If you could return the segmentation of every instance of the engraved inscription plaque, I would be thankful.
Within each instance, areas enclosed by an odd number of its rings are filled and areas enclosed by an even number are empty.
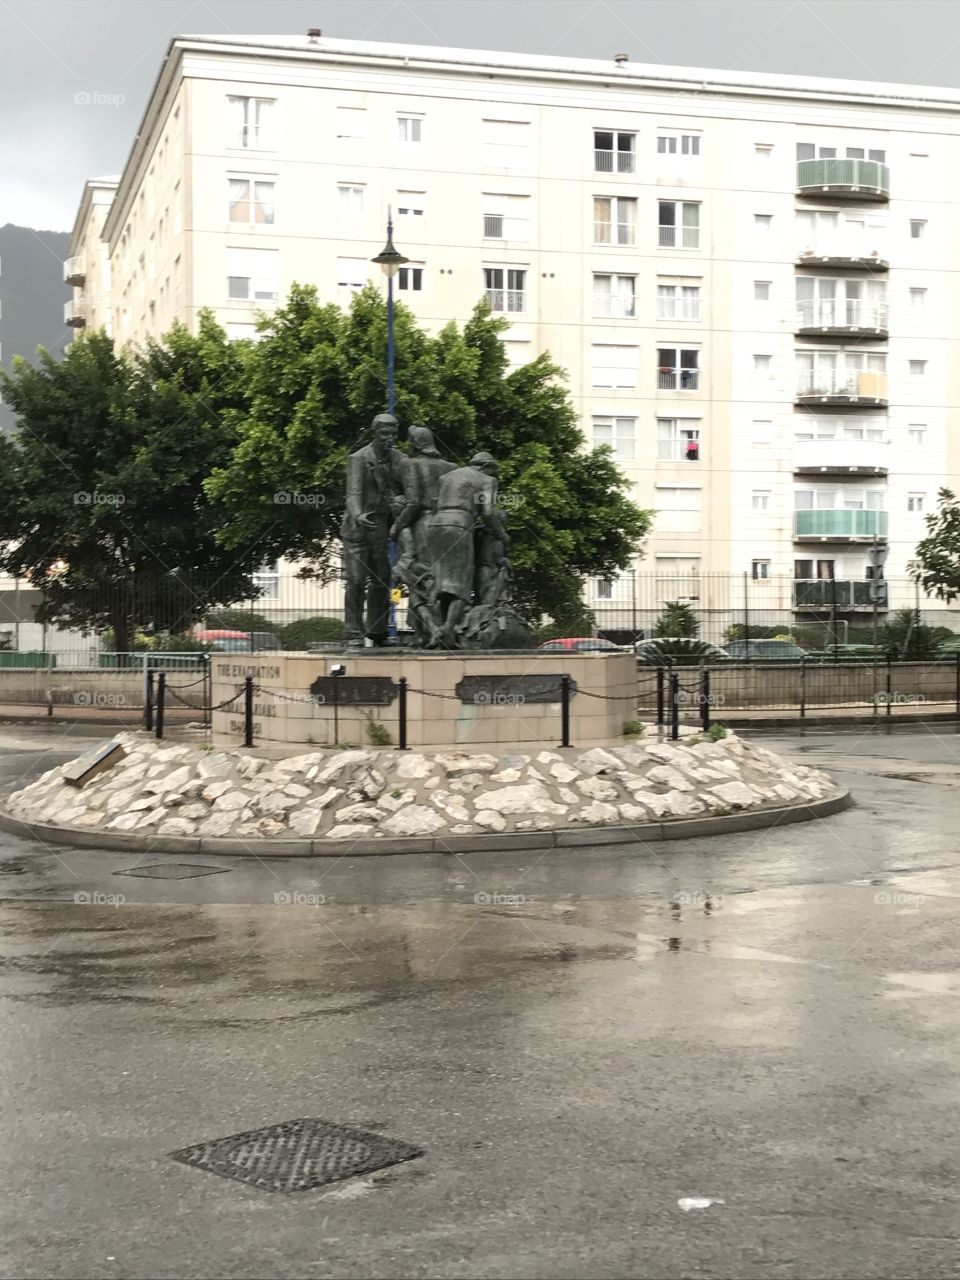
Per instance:
[[[561,686],[562,674],[538,674],[531,675],[507,676],[467,676],[461,679],[454,690],[462,703],[476,705],[522,705],[526,703],[559,703],[561,699]],[[577,692],[576,680],[570,680],[571,695]]]

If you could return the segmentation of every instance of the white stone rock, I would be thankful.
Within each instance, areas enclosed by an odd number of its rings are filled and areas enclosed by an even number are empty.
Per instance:
[[[56,813],[56,820],[58,824],[69,824],[74,822],[77,818],[85,813],[85,809],[80,806],[75,806]]]
[[[139,813],[133,812],[127,812],[119,815],[112,820],[107,824],[107,828],[124,831],[130,830],[139,824],[140,817]]]
[[[491,775],[490,781],[494,781],[502,783],[512,783],[518,781],[522,776],[522,770],[514,768],[509,768],[497,772]]]
[[[149,826],[155,825],[168,817],[167,812],[162,806],[149,811],[140,818],[137,825],[138,829]]]
[[[395,788],[390,792],[386,792],[379,797],[377,801],[378,807],[388,812],[395,812],[413,802],[416,797],[415,791],[411,789],[400,790]]]
[[[271,768],[278,773],[291,775],[300,772],[305,773],[313,767],[323,768],[330,761],[328,756],[321,752],[312,752],[272,762]]]
[[[194,820],[201,819],[207,816],[208,810],[207,806],[201,803],[193,803],[184,806],[180,809],[177,816],[183,819],[190,819]]]
[[[579,771],[562,762],[554,763],[550,766],[550,773],[556,781],[563,784],[567,784],[576,780],[580,775]]]
[[[440,780],[438,776],[432,776],[427,779],[424,784],[424,788],[427,790],[431,790],[436,788],[439,786]]]
[[[619,816],[618,810],[615,806],[599,801],[594,801],[579,810],[571,813],[569,818],[574,822],[580,822],[595,825],[610,823],[618,820]]]
[[[467,752],[443,752],[437,754],[434,758],[436,765],[443,770],[448,778],[458,777],[471,772],[478,772],[484,774],[492,773],[497,767],[498,762],[496,757],[488,754],[475,754]]]
[[[478,772],[472,772],[455,777],[449,780],[449,786],[451,790],[468,794],[476,790],[479,786],[487,784],[489,776]]]
[[[398,777],[404,779],[423,779],[429,777],[433,768],[432,760],[422,755],[415,753],[403,754],[396,767],[395,771]]]
[[[185,836],[193,835],[195,828],[195,822],[179,817],[168,818],[158,826],[158,835]]]
[[[661,765],[651,768],[647,773],[645,782],[653,782],[661,784],[672,790],[681,791],[693,791],[693,784],[678,770]]]
[[[243,808],[255,798],[249,792],[241,790],[232,790],[216,797],[213,803],[214,809],[218,811],[239,810]]]
[[[519,821],[515,823],[515,830],[519,831],[524,830],[541,830],[553,828],[554,824],[547,818],[542,816],[538,816],[531,819]]]
[[[176,792],[190,781],[193,775],[192,765],[184,765],[175,769],[160,780],[161,785],[157,790],[164,792]]]
[[[458,822],[469,821],[470,813],[462,796],[442,789],[437,789],[431,796],[431,803],[435,805],[451,818]]]
[[[196,770],[201,779],[210,779],[223,778],[230,774],[237,765],[236,759],[221,752],[210,754],[203,754],[197,763]],[[240,768],[249,762],[245,760],[240,762]]]
[[[118,813],[127,809],[138,793],[138,788],[134,787],[112,792],[106,800],[105,807],[108,813]]]
[[[85,828],[95,827],[99,825],[102,820],[106,815],[104,811],[100,810],[88,810],[73,819],[73,825],[78,827]]]
[[[608,772],[620,772],[625,768],[624,763],[613,754],[603,748],[596,747],[585,752],[576,758],[576,765],[580,772],[592,775]]]
[[[476,831],[476,827],[470,823],[460,823],[455,825],[451,829],[451,834],[458,835],[462,835],[472,833]]]
[[[386,787],[386,779],[380,771],[375,769],[367,769],[358,775],[348,789],[347,794],[354,799],[366,799],[373,800],[378,798],[384,791]]]
[[[300,811],[321,811],[333,804],[338,798],[344,794],[343,788],[333,787],[329,787],[318,795],[305,802]]]
[[[627,746],[613,747],[613,752],[623,763],[632,768],[645,768],[650,764],[650,759],[645,748],[631,745]]]
[[[164,748],[157,750],[153,757],[154,763],[167,765],[188,759],[192,754],[192,748],[188,746],[175,746],[177,747]]]
[[[203,787],[201,794],[203,799],[213,803],[217,798],[235,789],[232,781],[222,780],[212,782]]]
[[[694,796],[682,790],[670,790],[664,798],[668,807],[668,812],[673,816],[685,816],[704,812],[704,804]]]
[[[302,809],[293,812],[289,815],[288,824],[291,831],[302,837],[310,837],[315,835],[323,820],[323,811]]]
[[[283,793],[287,796],[299,799],[308,798],[311,794],[311,788],[295,783],[290,783],[283,788]]]
[[[758,802],[759,796],[751,787],[741,781],[732,781],[709,788],[713,794],[718,796],[724,804],[734,808],[742,808],[754,805]]]
[[[773,789],[777,796],[785,801],[791,801],[796,799],[799,794],[795,788],[782,783],[776,783]]]
[[[578,780],[575,784],[576,788],[584,795],[592,799],[607,801],[617,800],[619,793],[617,787],[597,776],[592,776]]]
[[[286,832],[286,827],[284,822],[276,818],[265,816],[257,824],[260,835],[265,837],[276,836]]]
[[[474,817],[474,821],[477,826],[486,829],[497,832],[505,831],[506,825],[506,820],[500,813],[493,810],[481,810],[476,813]]]
[[[641,804],[656,817],[661,817],[670,814],[670,807],[666,796],[638,789],[633,791],[633,799],[635,803]]]
[[[582,803],[582,799],[573,791],[566,787],[559,787],[557,793],[560,801],[568,806],[578,806]]]
[[[335,815],[334,821],[340,823],[363,822],[372,824],[380,821],[383,816],[383,811],[377,805],[370,803],[354,803],[338,810]]]
[[[224,813],[214,813],[198,827],[197,834],[206,837],[219,837],[226,836],[232,829],[237,819],[236,813],[231,811]]]
[[[247,756],[241,758],[237,763],[237,771],[242,778],[252,778],[263,770],[266,765],[266,761],[257,757]]]
[[[551,763],[561,761],[562,757],[555,752],[543,750],[536,757],[537,763],[544,765],[550,765]]]
[[[282,814],[291,809],[300,807],[302,801],[298,798],[286,795],[279,791],[271,791],[257,798],[254,806],[257,811],[264,815],[276,816]]]
[[[356,749],[351,749],[335,753],[332,758],[315,774],[314,781],[318,784],[325,784],[335,779],[340,780],[346,775],[351,774],[361,767],[373,764],[376,758],[373,752]]]
[[[475,801],[477,810],[493,810],[506,814],[563,814],[566,808],[551,799],[548,792],[542,783],[533,782],[517,786],[509,786],[477,795]]]
[[[649,817],[648,811],[640,805],[633,803],[623,803],[618,806],[619,817],[624,821],[630,823],[647,821]]]
[[[341,824],[333,827],[327,834],[329,838],[338,839],[353,839],[367,837],[371,836],[372,832],[370,826],[363,824]]]
[[[383,821],[381,828],[385,833],[398,836],[411,836],[432,834],[444,828],[447,824],[443,816],[433,808],[423,805],[414,804],[406,807]]]

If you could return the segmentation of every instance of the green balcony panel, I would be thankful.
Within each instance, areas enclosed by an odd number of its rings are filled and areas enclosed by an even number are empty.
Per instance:
[[[802,192],[815,192],[825,190],[837,192],[863,193],[875,198],[888,198],[890,190],[889,170],[886,165],[876,161],[856,159],[829,158],[797,161],[797,189]]]
[[[801,510],[795,512],[795,533],[796,537],[887,538],[888,513],[884,511],[864,510]]]

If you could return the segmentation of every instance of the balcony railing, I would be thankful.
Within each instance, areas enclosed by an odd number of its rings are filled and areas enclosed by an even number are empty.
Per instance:
[[[877,161],[857,159],[824,158],[802,160],[797,162],[797,190],[800,195],[817,195],[825,193],[875,200],[888,200],[890,191],[889,170],[886,165]]]
[[[875,602],[879,608],[886,609],[888,605],[888,584],[884,580],[875,581],[818,579],[814,580],[795,580],[793,588],[793,608],[819,610],[872,608]]]
[[[849,474],[862,479],[866,475],[887,474],[889,446],[888,440],[831,438],[821,438],[812,440],[797,440],[794,446],[794,471],[807,473],[836,474]]]
[[[75,300],[68,300],[64,305],[63,316],[65,324],[72,327],[83,327],[86,323],[83,304]]]
[[[887,537],[888,515],[887,511],[867,510],[799,510],[794,512],[794,535],[796,539],[809,538],[851,540],[870,540]]]
[[[634,318],[636,314],[635,296],[600,295],[594,294],[593,315],[597,317]]]
[[[888,271],[889,263],[882,250],[876,246],[850,240],[824,238],[826,239],[802,244],[797,253],[797,262],[801,265],[814,265],[819,264],[852,266],[874,271]]]
[[[699,248],[700,227],[688,227],[666,226],[660,225],[659,230],[659,247],[665,247],[691,249]]]
[[[486,296],[492,312],[499,313],[520,313],[526,311],[526,295],[525,290],[486,289]]]
[[[635,225],[631,223],[619,222],[615,223],[595,221],[594,240],[595,244],[608,244],[631,245],[635,244]]]
[[[827,402],[844,402],[881,407],[888,403],[887,374],[879,371],[856,371],[849,373],[812,370],[799,376],[795,400],[800,403]]]
[[[797,303],[796,326],[798,330],[813,329],[845,332],[854,330],[886,333],[888,329],[888,308],[886,303],[872,302],[855,299],[805,299]]]
[[[659,368],[658,373],[658,388],[665,390],[699,390],[700,370],[687,368],[677,369]]]
[[[82,255],[77,255],[67,258],[64,264],[63,275],[64,283],[81,287],[85,281],[85,270],[84,259]]]
[[[635,169],[635,153],[631,151],[600,149],[595,149],[594,155],[595,159],[595,171],[607,173],[617,172],[622,173],[633,173]]]

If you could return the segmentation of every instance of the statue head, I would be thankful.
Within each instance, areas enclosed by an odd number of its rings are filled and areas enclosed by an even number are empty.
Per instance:
[[[468,465],[482,471],[489,476],[496,477],[498,472],[497,464],[492,455],[487,452],[481,451],[473,456],[469,461]]]
[[[371,426],[371,430],[374,447],[378,453],[385,453],[396,443],[398,427],[397,420],[392,414],[385,413],[374,416]]]
[[[418,425],[410,426],[408,434],[412,453],[419,456],[439,457],[439,451],[436,447],[432,431],[428,428]]]

